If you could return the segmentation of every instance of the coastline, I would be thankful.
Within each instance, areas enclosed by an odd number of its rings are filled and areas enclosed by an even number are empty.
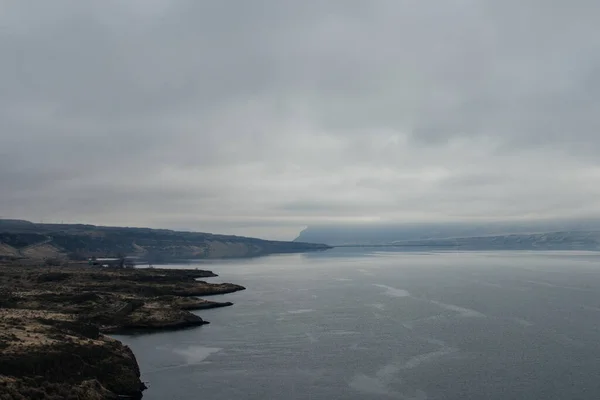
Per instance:
[[[47,398],[100,399],[121,398],[140,399],[145,386],[141,380],[137,360],[129,347],[107,335],[112,334],[151,333],[155,331],[184,329],[210,323],[189,311],[230,306],[234,303],[210,301],[196,297],[232,293],[246,288],[230,283],[209,283],[199,279],[218,276],[210,271],[201,270],[151,269],[113,269],[83,266],[54,267],[50,268],[9,264],[0,266],[0,394],[9,399]]]

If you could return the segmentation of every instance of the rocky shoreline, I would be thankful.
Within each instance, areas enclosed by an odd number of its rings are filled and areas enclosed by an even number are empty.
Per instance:
[[[139,368],[134,355],[129,348],[105,334],[144,332],[200,326],[209,322],[189,311],[229,306],[231,302],[215,302],[195,297],[229,293],[244,290],[242,286],[229,283],[212,284],[199,279],[217,276],[211,272],[200,270],[144,269],[105,269],[81,265],[66,267],[31,267],[20,265],[0,265],[0,399],[126,399],[140,399],[145,386],[141,381]]]

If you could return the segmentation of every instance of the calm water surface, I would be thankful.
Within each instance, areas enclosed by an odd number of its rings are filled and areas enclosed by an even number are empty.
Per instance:
[[[558,252],[432,253],[350,250],[336,250],[318,254],[277,256],[243,261],[187,266],[211,269],[221,276],[211,281],[244,284],[248,290],[215,298],[235,302],[233,307],[197,312],[212,324],[184,331],[117,337],[133,348],[148,386],[144,400],[241,399],[305,399],[320,400],[343,399],[529,399],[600,399],[600,256],[592,253]]]

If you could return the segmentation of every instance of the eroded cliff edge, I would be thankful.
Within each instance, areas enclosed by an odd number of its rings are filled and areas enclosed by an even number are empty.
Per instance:
[[[167,329],[179,329],[208,323],[189,310],[228,306],[232,304],[209,301],[196,297],[228,293],[245,289],[241,286],[228,283],[209,283],[198,279],[217,276],[210,271],[157,269],[106,269],[83,266],[51,268],[28,267],[20,265],[0,265],[0,399],[87,399],[140,398],[144,388],[135,356],[128,347],[104,334]]]

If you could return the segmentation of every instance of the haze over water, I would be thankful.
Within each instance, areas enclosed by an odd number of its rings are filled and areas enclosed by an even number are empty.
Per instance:
[[[214,298],[235,302],[233,307],[197,312],[212,324],[188,330],[118,338],[133,348],[148,386],[143,399],[287,399],[357,399],[600,399],[600,254],[577,252],[405,252],[338,249],[322,253],[278,256],[257,259],[184,266],[214,270],[220,276],[213,281],[228,281],[246,286],[248,290]]]

